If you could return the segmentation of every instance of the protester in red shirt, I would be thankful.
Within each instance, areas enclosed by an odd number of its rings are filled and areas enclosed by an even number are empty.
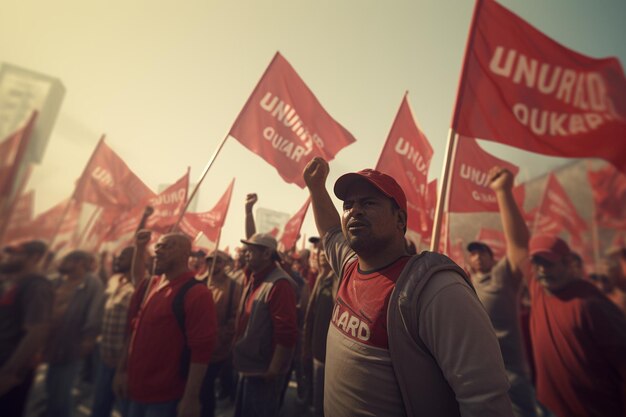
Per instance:
[[[176,295],[186,284],[195,279],[194,272],[188,269],[188,260],[191,249],[191,242],[185,235],[168,234],[161,237],[156,245],[155,277],[140,284],[131,301],[129,320],[132,332],[126,358],[122,358],[114,382],[116,394],[123,396],[127,394],[130,401],[129,416],[201,416],[200,391],[216,338],[216,314],[211,291],[205,285],[194,285],[188,288],[183,300],[184,318],[184,334],[177,320],[173,306]],[[143,259],[146,246],[150,239],[150,231],[140,231],[137,236],[136,260]],[[189,350],[189,364],[183,363],[182,356],[186,345]]]
[[[626,387],[626,319],[619,309],[592,284],[575,276],[571,267],[571,252],[567,244],[559,238],[550,236],[534,236],[530,243],[530,252],[533,272],[529,284],[531,299],[531,311],[530,326],[534,357],[536,364],[536,390],[539,401],[559,417],[611,417],[624,416],[626,412],[623,399]]]

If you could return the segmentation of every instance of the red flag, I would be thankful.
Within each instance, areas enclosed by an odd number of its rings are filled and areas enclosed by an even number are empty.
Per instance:
[[[538,209],[537,216],[534,227],[534,232],[551,233],[558,232],[562,227],[572,234],[580,235],[587,227],[586,222],[581,218],[576,209],[554,174],[550,174],[542,197],[541,203]]]
[[[597,171],[588,171],[588,176],[595,206],[595,219],[600,227],[626,230],[626,176],[610,165],[607,166]]]
[[[103,137],[98,144],[77,184],[74,197],[77,201],[86,202],[101,206],[121,206],[133,208],[142,204],[149,199],[155,197],[154,193],[131,171],[123,160],[110,148],[106,144]]]
[[[267,233],[270,234],[272,237],[277,238],[280,231],[279,230],[277,227],[274,227]]]
[[[461,267],[464,268],[465,266],[465,252],[464,248],[463,239],[457,238],[454,244],[450,244],[450,258]]]
[[[177,221],[182,211],[186,204],[189,185],[189,169],[177,182],[176,182],[155,197],[150,200],[149,205],[154,208],[154,212],[147,222],[147,228],[163,233],[169,232],[171,228]],[[142,206],[141,213],[145,209]],[[138,218],[142,218],[140,213]]]
[[[354,137],[325,111],[317,99],[291,66],[280,53],[276,53],[272,61],[228,133],[250,150],[260,156],[277,169],[281,177],[288,183],[294,183],[304,188],[302,173],[305,166],[314,156],[320,156],[328,161],[332,160],[341,149],[355,141]]]
[[[426,190],[426,197],[424,207],[414,207],[418,212],[420,220],[420,227],[417,231],[421,236],[423,242],[429,245],[432,237],[432,231],[437,200],[437,180],[435,179],[428,183]]]
[[[425,136],[417,126],[407,99],[405,94],[375,169],[394,177],[404,191],[407,198],[408,208],[408,220],[407,229],[423,233],[423,212],[427,210],[426,199],[428,170],[433,153],[433,149]]]
[[[81,209],[81,205],[68,199],[66,199],[39,215],[23,229],[23,234],[20,240],[33,239],[39,239],[50,242],[54,238],[54,234],[59,224],[59,220],[65,211],[68,203],[70,204],[68,211],[59,229],[55,242],[72,240],[79,223],[79,218]]]
[[[298,211],[285,225],[279,243],[282,251],[288,251],[294,247],[298,239],[300,232],[305,216],[310,204],[310,197],[308,197],[304,204]]]
[[[457,149],[454,159],[454,165],[450,188],[449,211],[459,213],[482,212],[498,212],[498,205],[495,194],[489,186],[489,180],[488,171],[495,166],[500,166],[509,170],[516,176],[520,169],[511,163],[495,157],[482,149],[474,138],[460,137],[457,143]]]
[[[29,225],[33,220],[34,206],[34,190],[31,190],[18,198],[10,215],[10,220],[7,227],[5,240],[8,242],[12,242],[18,240],[27,233],[27,229]]]
[[[220,231],[224,224],[231,200],[234,187],[235,179],[233,179],[220,199],[211,211],[200,213],[185,213],[180,225],[182,231],[193,238],[197,237],[199,233],[203,233],[210,241],[217,242]]]
[[[493,0],[482,0],[478,2],[468,46],[455,115],[452,126],[459,134],[498,142],[541,154],[570,157],[598,157],[610,161],[622,171],[626,173],[626,80],[622,67],[616,58],[594,59],[580,54],[559,44]]]
[[[481,228],[477,235],[476,240],[484,243],[490,247],[493,253],[494,259],[500,259],[506,255],[506,243],[504,233],[500,231],[492,229],[486,228]]]
[[[0,198],[8,198],[11,194],[13,190],[13,185],[28,145],[29,139],[35,123],[37,112],[33,112],[26,125],[5,139],[0,144]]]

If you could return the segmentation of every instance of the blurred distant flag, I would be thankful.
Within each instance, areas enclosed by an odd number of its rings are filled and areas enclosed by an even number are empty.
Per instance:
[[[150,199],[148,204],[153,207],[154,211],[147,221],[147,228],[162,233],[168,233],[177,221],[184,207],[186,206],[189,186],[189,168],[186,173],[178,180],[156,196]],[[138,222],[143,211],[143,207],[139,207],[140,211],[138,212],[137,221]]]
[[[232,197],[234,187],[235,179],[233,178],[221,198],[211,210],[207,212],[195,213],[186,213],[179,225],[182,231],[193,239],[197,238],[200,233],[211,243],[213,249],[217,243],[221,230],[225,222]]]
[[[277,169],[280,176],[288,183],[294,183],[304,189],[302,173],[305,166],[313,157],[320,156],[328,161],[332,160],[341,149],[355,141],[354,137],[328,114],[311,91],[283,56],[277,52],[230,130],[229,134],[250,150],[260,156]]]
[[[533,227],[533,233],[549,234],[558,235],[559,232],[564,229],[573,235],[579,236],[587,229],[587,225],[585,221],[578,213],[575,207],[555,175],[551,173],[548,178],[541,201],[536,214],[536,218]]]
[[[510,162],[497,158],[481,148],[475,139],[466,137],[458,137],[457,148],[450,186],[449,211],[457,213],[484,212],[498,212],[498,205],[495,194],[491,188],[488,173],[492,167],[497,166],[510,170],[514,176],[519,172],[519,168]]]
[[[478,233],[476,237],[476,241],[482,242],[489,246],[493,254],[495,260],[500,259],[505,256],[506,252],[506,243],[504,233],[498,230],[487,228],[481,228]]]
[[[300,236],[300,231],[310,204],[310,196],[298,211],[285,225],[279,241],[279,248],[283,251],[288,251],[295,247],[297,241]]]
[[[408,213],[407,228],[423,235],[427,226],[424,222],[424,214],[427,210],[427,180],[430,163],[433,155],[433,150],[425,135],[418,127],[407,99],[407,94],[405,94],[377,163],[376,169],[393,177],[403,189],[407,197]]]
[[[96,147],[77,184],[74,194],[74,199],[104,207],[109,206],[120,206],[133,208],[144,203],[155,195],[129,168],[125,162],[105,143],[103,135]]]
[[[589,170],[588,175],[589,182],[591,187],[594,204],[594,217],[597,224],[601,227],[626,230],[626,176],[611,165],[608,165],[603,168],[595,171]]]
[[[498,142],[541,154],[566,157],[597,157],[609,161],[626,174],[626,79],[619,61],[615,58],[594,59],[580,54],[559,44],[493,0],[478,0],[471,29],[452,128],[459,134]]]
[[[33,112],[25,125],[0,142],[0,202],[9,198],[15,190],[15,183],[21,163],[24,159],[26,151],[28,147],[28,142],[34,127],[37,116],[37,112]]]

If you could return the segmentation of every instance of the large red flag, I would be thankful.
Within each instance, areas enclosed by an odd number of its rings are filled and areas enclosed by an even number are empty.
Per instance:
[[[466,59],[452,128],[462,135],[490,140],[542,154],[569,157],[598,157],[610,161],[622,171],[626,173],[626,78],[619,62],[616,58],[595,59],[587,57],[561,45],[545,35],[513,13],[492,0],[478,0],[466,55]]]
[[[300,235],[300,231],[305,217],[310,204],[310,196],[298,211],[285,225],[281,236],[279,242],[280,249],[283,251],[288,251],[294,247]]]
[[[147,228],[162,233],[167,233],[177,221],[180,216],[181,212],[186,205],[189,185],[189,169],[177,182],[176,182],[165,189],[165,190],[149,201],[149,205],[154,208],[154,212],[147,222]],[[139,220],[144,209],[142,206],[138,218]]]
[[[506,243],[504,233],[500,231],[493,229],[485,228],[481,228],[477,235],[476,240],[484,243],[489,246],[493,253],[494,259],[499,259],[505,256],[506,252]]]
[[[534,232],[553,233],[564,229],[571,233],[579,236],[587,227],[585,220],[581,218],[572,202],[554,174],[551,173],[548,178],[537,214],[534,227]]]
[[[403,99],[378,161],[376,169],[394,177],[404,191],[407,198],[408,208],[408,229],[423,234],[423,212],[427,210],[426,196],[428,171],[433,152],[432,148],[426,137],[417,126],[407,99],[406,94]]]
[[[234,187],[235,179],[233,178],[228,187],[220,199],[210,211],[199,213],[186,213],[180,223],[180,227],[182,231],[191,237],[196,238],[200,232],[211,242],[217,242],[220,231],[224,224],[231,200]]]
[[[600,227],[626,230],[626,176],[612,166],[609,165],[597,171],[588,171],[588,176],[592,191],[593,198],[595,206],[595,219]]]
[[[13,190],[13,186],[22,160],[28,146],[29,139],[35,123],[37,112],[33,112],[26,125],[3,140],[0,144],[0,198],[8,198],[11,194]]]
[[[129,168],[123,160],[110,148],[106,144],[103,137],[98,144],[77,184],[74,197],[77,201],[86,202],[101,206],[121,206],[133,208],[144,203],[155,195]]]
[[[22,229],[23,233],[20,240],[33,239],[40,239],[49,242],[54,238],[57,244],[62,241],[69,241],[73,238],[78,227],[81,205],[68,199],[66,199],[40,214]],[[67,214],[59,227],[59,219],[67,209]],[[57,226],[59,229],[56,238]],[[66,208],[69,203],[69,208]]]
[[[341,149],[355,141],[354,137],[325,111],[317,99],[292,67],[280,53],[276,53],[272,61],[228,133],[250,150],[260,156],[277,169],[281,177],[288,183],[294,183],[304,188],[302,173],[305,166],[314,156],[320,156],[328,161],[332,160]]]
[[[495,166],[500,166],[509,170],[516,176],[520,169],[511,163],[495,157],[482,149],[474,138],[460,137],[457,143],[457,149],[454,160],[454,165],[450,188],[449,211],[458,213],[481,212],[498,212],[498,205],[495,194],[489,186],[489,180],[488,171]]]

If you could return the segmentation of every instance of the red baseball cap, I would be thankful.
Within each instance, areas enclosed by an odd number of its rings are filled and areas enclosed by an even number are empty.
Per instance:
[[[562,258],[571,254],[571,250],[565,241],[555,236],[543,235],[533,236],[530,242],[529,247],[530,255],[539,257],[547,260],[553,263],[562,259]]]
[[[338,178],[334,186],[334,193],[339,199],[344,200],[347,192],[352,184],[357,180],[362,179],[366,180],[385,195],[391,199],[398,205],[400,209],[407,213],[407,202],[405,194],[400,186],[393,177],[376,170],[368,169],[364,169],[354,173],[347,173]]]

